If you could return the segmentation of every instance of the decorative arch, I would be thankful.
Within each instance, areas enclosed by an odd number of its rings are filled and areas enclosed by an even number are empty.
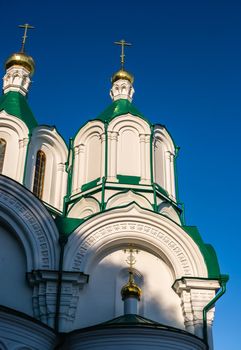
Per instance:
[[[84,218],[94,214],[100,211],[100,207],[99,203],[95,198],[91,197],[92,198],[83,198],[72,206],[68,213],[68,217],[71,218]]]
[[[5,140],[7,144],[4,161],[4,165],[2,173],[3,174],[10,177],[18,182],[23,183],[23,179],[25,163],[26,159],[27,147],[29,140],[29,131],[25,123],[20,119],[15,117],[8,114],[4,111],[0,111],[0,138]]]
[[[118,249],[122,249],[125,244],[132,243],[141,249],[148,251],[164,260],[173,272],[175,279],[185,276],[208,277],[207,268],[203,257],[197,245],[186,233],[182,228],[166,217],[145,210],[139,207],[135,204],[132,204],[127,207],[105,212],[89,220],[80,226],[70,237],[65,250],[65,263],[64,270],[81,271],[88,273],[89,266],[93,263],[93,260],[98,259]]]
[[[63,203],[63,199],[67,191],[67,173],[65,169],[68,155],[68,149],[64,141],[55,128],[44,126],[39,126],[34,130],[29,147],[27,166],[25,181],[26,187],[32,190],[34,186],[36,163],[39,152],[43,152],[45,155],[45,172],[49,175],[45,177],[44,186],[41,199],[56,208],[62,211]]]
[[[108,201],[106,207],[106,209],[108,209],[116,207],[124,206],[134,202],[138,204],[141,207],[153,210],[153,208],[151,204],[145,197],[135,193],[134,192],[130,190],[130,191],[119,193],[111,197]]]
[[[122,115],[115,118],[111,121],[108,127],[108,133],[109,137],[108,142],[108,149],[110,149],[108,161],[109,166],[109,170],[108,174],[111,179],[116,179],[117,175],[138,176],[140,179],[141,183],[150,183],[150,136],[151,132],[149,124],[141,118],[130,114]]]
[[[105,150],[105,142],[104,126],[102,122],[97,120],[88,122],[84,127],[80,129],[76,136],[74,140],[73,149],[74,153],[73,176],[72,183],[73,193],[79,192],[82,186],[87,183],[98,179],[104,176]]]
[[[165,189],[173,200],[176,200],[175,187],[174,161],[175,153],[175,146],[172,139],[167,131],[164,127],[160,125],[156,125],[154,129],[153,145],[153,149],[154,161],[153,168],[154,178],[155,182]]]
[[[53,270],[57,268],[58,260],[58,232],[53,220],[49,213],[39,200],[26,189],[11,179],[4,176],[0,176],[0,221],[12,231],[21,242],[25,252],[27,263],[27,271],[29,272],[33,270],[41,269],[45,270],[48,269]]]

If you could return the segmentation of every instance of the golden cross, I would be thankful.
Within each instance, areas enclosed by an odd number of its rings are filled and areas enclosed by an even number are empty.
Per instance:
[[[126,261],[129,266],[130,271],[132,271],[134,264],[135,266],[136,260],[134,256],[135,253],[138,254],[139,250],[133,248],[131,244],[130,247],[130,248],[124,250],[125,253],[129,253],[128,257],[127,257]]]
[[[126,41],[122,39],[122,40],[115,42],[114,43],[114,44],[122,46],[121,47],[121,56],[120,54],[121,60],[121,67],[123,70],[124,66],[125,58],[124,50],[125,46],[129,46],[133,45],[131,43],[127,43]]]
[[[22,42],[21,51],[19,52],[24,52],[25,44],[27,36],[27,33],[28,29],[34,29],[34,27],[26,23],[27,24],[21,25],[20,25],[17,27],[24,28],[24,34],[22,38],[23,39]]]

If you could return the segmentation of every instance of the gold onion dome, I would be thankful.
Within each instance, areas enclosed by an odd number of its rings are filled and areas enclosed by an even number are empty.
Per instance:
[[[33,58],[30,56],[29,56],[23,52],[13,53],[6,61],[5,64],[5,69],[7,69],[14,65],[22,66],[23,67],[29,70],[31,75],[34,73],[35,65]]]
[[[136,297],[139,301],[142,293],[142,292],[140,287],[134,282],[133,273],[131,272],[129,272],[129,280],[127,284],[122,287],[121,292],[122,300],[124,300],[129,297]]]
[[[134,79],[133,75],[126,71],[127,70],[121,69],[119,70],[115,73],[113,75],[111,80],[112,84],[116,81],[120,79],[128,80],[132,85],[134,81]]]

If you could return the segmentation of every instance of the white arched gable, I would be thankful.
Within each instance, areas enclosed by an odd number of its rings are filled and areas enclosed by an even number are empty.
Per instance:
[[[27,170],[25,182],[26,186],[31,190],[33,189],[33,185],[35,172],[36,155],[39,150],[44,151],[46,158],[46,164],[43,191],[42,200],[48,203],[57,209],[62,210],[64,197],[67,191],[67,173],[65,169],[68,155],[68,149],[64,141],[55,128],[46,126],[40,126],[35,128],[31,138],[28,155]]]
[[[98,179],[104,176],[105,150],[105,141],[104,126],[102,122],[98,121],[89,121],[84,127],[80,129],[74,140],[73,149],[74,147],[74,163],[73,170],[72,189],[73,193],[78,193],[81,189],[82,185]]]
[[[106,207],[106,209],[114,208],[124,206],[134,202],[136,203],[143,208],[150,209],[148,210],[153,210],[153,208],[150,202],[143,196],[137,194],[131,191],[127,191],[129,192],[125,192],[115,195],[108,200]]]
[[[153,166],[154,174],[154,181],[168,192],[169,196],[174,200],[176,200],[175,185],[174,163],[175,151],[175,146],[169,134],[165,128],[160,125],[156,125],[154,129],[153,142],[153,158],[154,162]]]
[[[27,271],[30,272],[38,269],[47,270],[45,269],[56,270],[58,263],[58,239],[59,237],[57,229],[51,216],[41,202],[26,189],[12,180],[4,176],[0,176],[0,221],[9,228],[21,243],[24,248],[26,259]]]
[[[130,114],[125,115],[122,115],[115,118],[111,121],[108,127],[108,147],[109,151],[108,160],[108,174],[111,179],[116,180],[117,175],[132,176],[139,176],[141,183],[150,183],[150,146],[149,146],[151,130],[149,124],[141,118]]]
[[[203,277],[208,277],[208,271],[203,257],[197,245],[185,231],[171,220],[163,216],[145,210],[132,203],[130,206],[105,212],[87,221],[80,226],[73,232],[68,241],[65,251],[64,270],[80,271],[87,273],[94,260],[100,259],[108,253],[119,249],[123,249],[128,244],[132,243],[141,250],[148,251],[164,260],[173,272],[174,280],[184,276]]]
[[[68,217],[71,218],[84,218],[94,214],[100,211],[100,207],[98,201],[93,198],[82,198],[82,199],[72,206],[69,212],[68,213]]]
[[[29,131],[25,123],[19,119],[6,113],[5,111],[0,111],[0,138],[3,138],[6,142],[6,149],[4,161],[2,174],[8,176],[17,181],[21,183],[23,182],[24,166],[25,166],[27,147],[29,139]]]

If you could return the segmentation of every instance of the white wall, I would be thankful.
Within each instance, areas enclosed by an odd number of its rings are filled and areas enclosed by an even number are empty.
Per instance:
[[[0,304],[21,311],[30,315],[33,315],[32,304],[32,289],[28,285],[26,279],[26,259],[25,254],[23,248],[21,244],[17,239],[14,233],[10,232],[4,227],[0,224],[0,271],[1,288],[0,289]]]

